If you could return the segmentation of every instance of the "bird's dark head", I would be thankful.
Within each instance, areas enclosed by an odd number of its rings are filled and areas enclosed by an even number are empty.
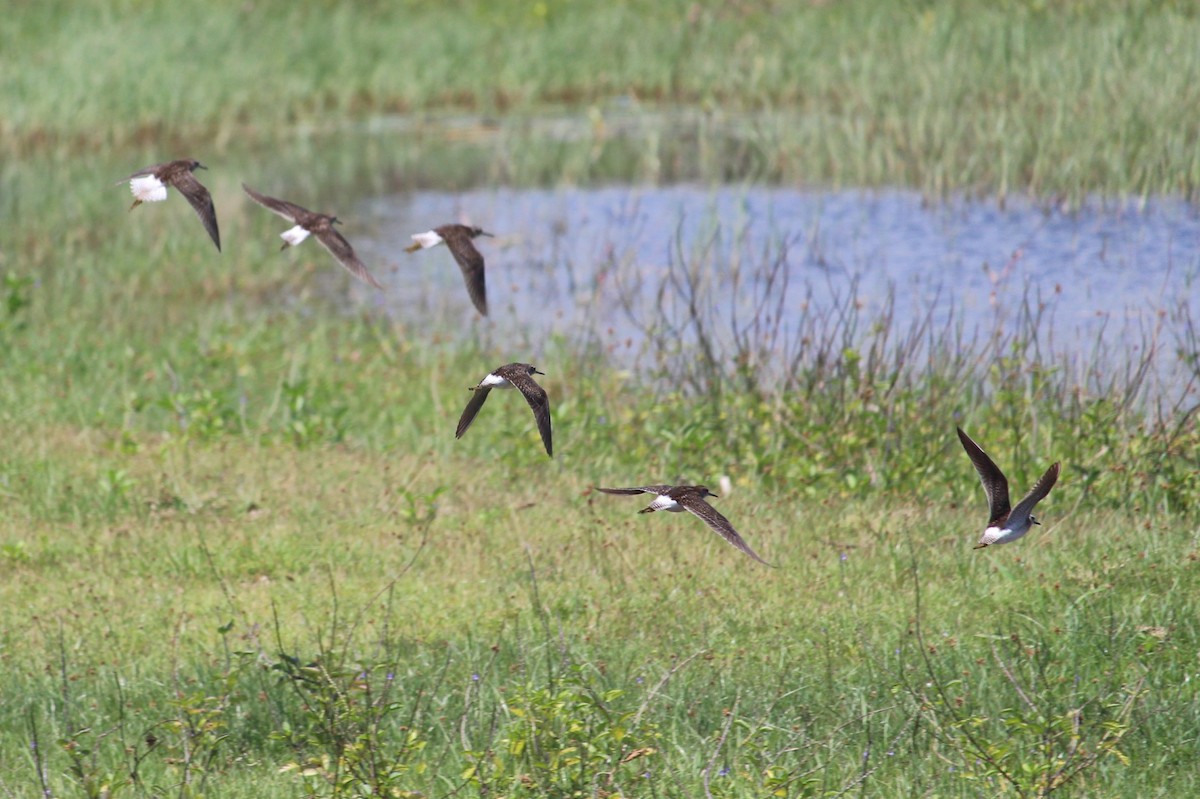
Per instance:
[[[540,371],[534,366],[527,364],[528,374],[532,375],[536,374],[545,376],[545,373]]]
[[[701,497],[718,497],[718,495],[709,490],[710,489],[706,486],[701,485],[696,487]]]
[[[196,160],[191,160],[188,165],[189,166],[189,170],[194,172],[197,169],[203,169],[207,170],[207,167],[198,161]]]
[[[338,217],[334,216],[332,216],[330,220],[330,225],[337,224],[342,224],[342,222]]]
[[[470,227],[470,234],[472,238],[481,236],[494,237],[491,233],[487,232],[476,226]]]
[[[1031,524],[1038,525],[1040,526],[1042,524],[1032,515],[1030,515],[1029,519]]]

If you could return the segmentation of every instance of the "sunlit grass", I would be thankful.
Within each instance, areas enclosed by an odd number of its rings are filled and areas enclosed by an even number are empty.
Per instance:
[[[855,778],[864,747],[874,746],[873,782],[890,790],[920,782],[953,786],[960,780],[945,766],[971,764],[951,747],[911,728],[920,710],[903,686],[931,680],[916,647],[914,566],[920,570],[922,630],[939,673],[964,716],[979,715],[986,730],[1019,699],[995,664],[1013,668],[1039,703],[1114,699],[1115,686],[1144,691],[1120,748],[1133,763],[1106,762],[1093,776],[1119,796],[1158,786],[1172,793],[1194,789],[1188,769],[1154,770],[1142,763],[1180,764],[1195,741],[1200,707],[1184,683],[1196,642],[1193,530],[1176,517],[1046,509],[1046,526],[1016,547],[971,553],[983,508],[914,501],[781,502],[739,486],[718,504],[780,569],[767,571],[739,555],[689,517],[637,515],[637,503],[588,493],[589,477],[541,463],[519,467],[455,454],[371,453],[331,446],[254,445],[237,438],[212,446],[148,440],[137,451],[115,451],[96,435],[64,430],[18,446],[8,462],[26,462],[20,473],[77,508],[58,515],[22,501],[31,517],[6,515],[0,608],[11,694],[2,722],[7,752],[28,748],[31,709],[61,793],[69,794],[68,754],[49,744],[56,738],[109,734],[98,763],[112,770],[123,759],[115,729],[137,748],[150,729],[164,750],[144,756],[143,777],[164,785],[181,778],[172,726],[181,702],[203,703],[230,690],[211,779],[235,796],[252,779],[256,796],[297,779],[274,771],[297,754],[266,735],[305,720],[280,674],[261,670],[281,657],[385,664],[429,747],[416,760],[442,767],[407,778],[410,790],[450,790],[474,758],[463,734],[511,768],[516,761],[502,743],[522,728],[512,710],[521,691],[564,690],[576,665],[596,692],[624,691],[606,701],[614,714],[646,705],[648,760],[669,795],[693,794],[730,711],[737,725],[717,759],[731,770],[730,795],[759,795],[771,760],[778,774],[815,769],[820,781],[843,786]],[[28,763],[12,763],[2,775],[6,784],[29,785],[36,779]],[[121,680],[126,711],[116,716],[116,681]],[[402,719],[384,727],[393,743]],[[830,758],[813,759],[814,741]]]

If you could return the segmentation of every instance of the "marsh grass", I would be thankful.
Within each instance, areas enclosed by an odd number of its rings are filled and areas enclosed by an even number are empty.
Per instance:
[[[512,119],[544,109],[588,109],[596,145],[631,112],[692,106],[708,112],[684,137],[697,137],[705,160],[729,179],[748,177],[833,185],[912,185],[936,197],[959,192],[1020,193],[1081,199],[1095,193],[1192,195],[1200,175],[1195,118],[1198,20],[1185,3],[1125,3],[783,3],[707,4],[678,1],[667,3],[419,3],[340,6],[270,2],[216,6],[196,3],[22,4],[0,22],[0,47],[24,68],[9,71],[1,88],[6,112],[1,131],[10,156],[49,152],[83,157],[111,147],[142,144],[222,151],[239,142],[288,140],[296,130],[337,130],[377,115],[462,112]],[[679,150],[661,144],[658,125],[644,137],[667,173]]]

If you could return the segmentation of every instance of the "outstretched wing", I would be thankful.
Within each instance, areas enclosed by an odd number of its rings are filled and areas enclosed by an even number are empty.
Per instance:
[[[478,412],[485,402],[491,389],[488,387],[479,386],[472,390],[472,396],[464,410],[460,418],[455,434],[456,438],[461,438],[467,430],[474,420]]]
[[[983,450],[959,427],[957,432],[963,447],[969,456],[977,472],[989,501],[989,527],[992,523],[1005,521],[1009,516],[1011,507],[1007,480],[1003,473]]]
[[[1058,479],[1061,464],[1057,462],[1050,466],[1030,491],[1026,494],[1012,511],[1010,518],[1010,524],[1020,524],[1023,519],[1032,513],[1033,508],[1048,495]]]
[[[377,289],[383,289],[382,285],[368,270],[355,253],[348,241],[336,230],[331,225],[324,229],[320,229],[315,233],[320,244],[335,257],[353,276]]]
[[[243,183],[242,186],[246,194],[257,203],[283,218],[293,223],[297,223],[299,218],[310,213],[307,209],[289,202],[267,196],[255,191]]]
[[[135,178],[153,174],[158,170],[173,162],[164,162],[164,163],[152,165],[134,172],[124,179],[116,182],[114,185],[120,185],[129,181]]]
[[[596,490],[609,494],[622,495],[635,495],[645,493],[664,495],[670,490],[671,486],[663,485],[654,485],[652,486],[621,488],[610,488],[596,487]]]
[[[488,315],[486,291],[485,264],[484,258],[475,247],[469,234],[457,229],[442,237],[453,255],[462,272],[469,295],[474,305],[483,317]]]
[[[172,183],[189,202],[199,217],[219,252],[221,248],[218,225],[213,202],[209,192],[195,177],[190,171],[184,171],[175,176]]]
[[[532,410],[541,437],[548,455],[553,456],[552,447],[550,410],[548,397],[544,389],[534,381],[532,377],[524,373],[517,373],[506,378],[521,392]]]
[[[772,565],[755,553],[736,531],[725,517],[702,498],[695,494],[688,494],[676,499],[684,508],[704,521],[709,528],[720,535],[733,546],[760,563],[768,566]]]

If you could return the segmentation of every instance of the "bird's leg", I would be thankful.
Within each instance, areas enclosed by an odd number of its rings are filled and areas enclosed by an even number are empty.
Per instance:
[[[143,203],[141,199],[135,199],[134,201],[128,210],[130,212],[139,205]]]

